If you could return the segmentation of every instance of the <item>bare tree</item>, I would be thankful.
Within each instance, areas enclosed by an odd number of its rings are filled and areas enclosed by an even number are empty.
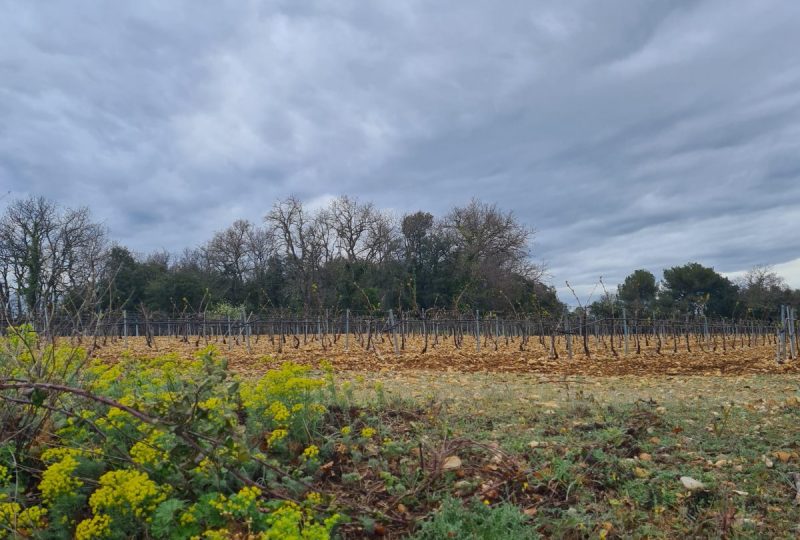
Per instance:
[[[250,262],[255,277],[262,275],[267,269],[270,259],[274,257],[276,253],[275,237],[272,231],[266,228],[253,226],[249,231],[246,240],[246,249]]]
[[[56,204],[41,197],[32,197],[13,202],[6,210],[0,221],[0,271],[3,276],[3,292],[5,304],[14,308],[17,314],[26,314],[38,320],[48,310],[61,306],[67,292],[86,294],[97,286],[102,269],[102,261],[107,249],[105,229],[92,221],[87,208],[61,210]]]
[[[166,271],[170,266],[170,262],[172,258],[169,252],[165,250],[157,250],[147,254],[144,260],[145,264],[160,268]]]
[[[343,195],[331,202],[328,214],[329,219],[336,234],[336,244],[339,251],[346,257],[348,261],[353,262],[360,258],[368,250],[367,243],[367,237],[376,215],[375,209],[371,203],[360,203],[357,199]]]
[[[389,260],[399,257],[402,251],[403,245],[402,239],[395,218],[387,212],[375,211],[368,227],[365,244],[365,260],[375,264],[381,264]]]
[[[488,263],[502,269],[526,274],[529,270],[529,243],[535,231],[518,222],[512,212],[503,212],[493,204],[482,203],[474,199],[467,206],[454,208],[444,220],[445,229],[450,233],[454,246],[461,254],[465,262],[478,266]]]
[[[228,280],[230,284],[230,293],[234,298],[239,296],[244,287],[245,282],[254,270],[254,263],[250,248],[251,237],[254,227],[251,222],[244,220],[237,220],[228,228],[215,234],[212,238],[202,249],[209,266]]]
[[[284,200],[277,202],[265,218],[275,239],[276,246],[283,251],[289,277],[297,288],[297,292],[304,305],[310,306],[312,302],[314,286],[322,264],[331,258],[332,227],[326,215],[320,213],[309,215],[303,207],[302,202],[293,195]]]
[[[766,265],[754,266],[743,278],[737,281],[741,296],[751,314],[759,318],[765,318],[775,311],[781,303],[781,298],[786,295],[788,286],[784,278],[777,274],[771,266]]]

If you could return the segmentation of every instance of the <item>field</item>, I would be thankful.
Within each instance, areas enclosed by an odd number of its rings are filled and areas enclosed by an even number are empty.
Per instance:
[[[227,341],[223,338],[205,339],[195,335],[184,340],[179,337],[156,337],[151,348],[142,337],[117,338],[97,342],[96,356],[111,360],[126,352],[145,358],[172,352],[183,358],[190,358],[200,348],[213,344],[229,361],[232,368],[242,373],[258,373],[287,361],[314,366],[322,359],[329,360],[336,371],[360,371],[369,372],[422,370],[463,372],[526,373],[555,377],[569,375],[596,375],[613,376],[636,375],[729,375],[800,373],[800,362],[776,363],[775,344],[770,342],[747,345],[747,340],[734,342],[729,338],[723,350],[722,339],[716,335],[709,344],[691,339],[688,351],[683,338],[663,344],[659,354],[651,338],[641,338],[640,354],[636,354],[632,337],[629,352],[626,356],[620,343],[615,346],[616,356],[612,353],[609,341],[590,341],[590,354],[587,359],[578,340],[573,340],[573,352],[570,360],[565,338],[559,336],[554,347],[559,358],[552,358],[547,340],[543,346],[536,338],[530,338],[520,351],[520,340],[499,340],[496,348],[493,340],[484,339],[479,353],[472,338],[465,338],[460,348],[455,347],[452,339],[440,339],[437,345],[430,338],[427,352],[423,353],[424,340],[416,335],[398,343],[399,354],[395,354],[391,337],[381,335],[375,340],[374,349],[365,350],[352,335],[348,352],[343,339],[325,338],[325,345],[315,337],[298,341],[296,349],[291,340],[279,351],[277,345],[265,336],[252,336],[249,348],[240,336]]]
[[[430,340],[427,352],[420,337],[409,337],[395,349],[392,336],[379,336],[369,351],[352,335],[346,352],[342,336],[278,345],[264,336],[228,340],[156,336],[151,348],[143,338],[83,340],[96,362],[79,361],[74,381],[81,380],[79,394],[59,394],[51,410],[80,410],[81,421],[53,420],[70,428],[37,434],[29,451],[26,472],[42,462],[43,473],[17,472],[17,478],[29,478],[25,500],[38,502],[38,526],[53,536],[56,516],[67,515],[73,524],[61,528],[86,538],[144,537],[161,538],[468,538],[796,538],[800,533],[800,371],[797,360],[776,364],[774,344],[712,337],[708,340],[684,339],[656,344],[640,335],[639,354],[632,337],[626,357],[622,343],[591,339],[588,358],[577,338],[571,345],[572,359],[563,335],[551,346],[532,337],[520,350],[520,340],[483,341],[479,353],[468,337],[457,348],[451,339]],[[130,515],[110,493],[104,507],[90,494],[109,490],[107,475],[138,474],[153,497],[136,500],[121,492],[113,495],[138,506],[141,518]],[[47,472],[74,462],[78,483],[54,497]],[[17,525],[6,530],[32,535],[35,527],[19,528],[24,511],[0,500],[0,511],[16,512]],[[60,460],[48,465],[47,448]],[[70,341],[62,338],[61,349],[69,351]],[[0,493],[12,493],[7,479]]]

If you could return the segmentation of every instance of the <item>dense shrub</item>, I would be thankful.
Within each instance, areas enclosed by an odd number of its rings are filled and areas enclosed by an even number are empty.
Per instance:
[[[327,538],[342,516],[327,513],[323,496],[309,489],[311,475],[319,466],[320,449],[327,441],[320,430],[327,410],[322,401],[326,381],[308,376],[309,368],[288,363],[257,380],[245,381],[234,378],[212,348],[200,351],[192,363],[167,355],[151,360],[125,358],[114,364],[88,361],[84,352],[70,347],[44,346],[29,328],[22,328],[6,340],[0,371],[4,412],[0,456],[0,536],[33,535],[50,538],[117,538],[142,537],[169,538]]]

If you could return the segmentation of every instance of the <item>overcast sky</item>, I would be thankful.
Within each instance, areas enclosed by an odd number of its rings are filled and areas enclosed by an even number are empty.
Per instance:
[[[313,205],[345,192],[401,213],[421,209],[440,214],[475,197],[512,211],[537,230],[533,256],[549,265],[552,282],[562,290],[567,278],[585,298],[599,276],[614,284],[635,268],[648,268],[660,278],[663,268],[695,260],[732,275],[756,264],[773,264],[797,288],[800,281],[800,2],[783,0],[655,1],[346,1],[141,1],[129,2],[0,0],[0,189],[12,192],[4,201],[41,193],[68,206],[88,205],[118,241],[140,251],[193,247],[237,218],[261,219],[275,200],[293,193]]]

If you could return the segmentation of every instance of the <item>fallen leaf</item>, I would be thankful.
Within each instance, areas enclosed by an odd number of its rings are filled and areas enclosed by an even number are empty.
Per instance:
[[[774,456],[780,461],[783,463],[788,463],[792,457],[792,455],[790,452],[782,451],[775,451],[777,452],[773,452],[773,456]]]

